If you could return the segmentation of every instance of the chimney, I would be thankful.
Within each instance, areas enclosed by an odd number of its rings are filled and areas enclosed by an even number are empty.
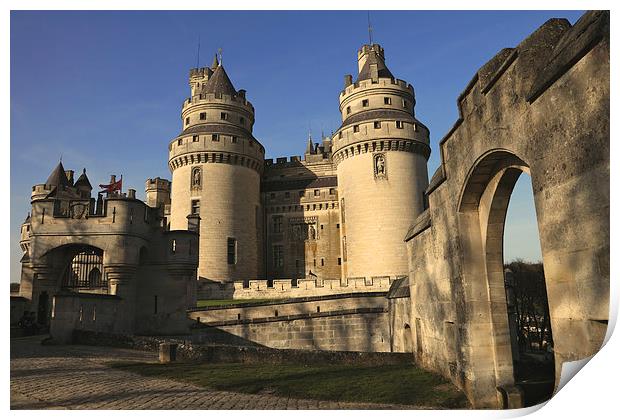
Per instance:
[[[65,170],[65,174],[70,184],[73,185],[74,183],[74,171],[72,170]]]
[[[353,75],[347,74],[344,78],[345,80],[344,85],[345,89],[353,83],[352,76]]]
[[[134,189],[128,189],[127,197],[131,199],[135,199],[136,198],[135,193],[136,195],[136,190]]]

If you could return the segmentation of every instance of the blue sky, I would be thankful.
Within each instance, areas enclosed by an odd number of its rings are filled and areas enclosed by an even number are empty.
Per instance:
[[[256,110],[255,136],[265,146],[267,157],[302,155],[309,129],[317,139],[322,131],[328,134],[339,126],[338,97],[346,73],[356,74],[356,50],[368,40],[366,11],[287,12],[218,12],[214,11],[152,12],[76,12],[11,12],[11,117],[11,281],[19,281],[19,227],[28,212],[31,185],[44,182],[62,154],[64,167],[80,172],[85,167],[93,185],[108,181],[110,173],[123,174],[124,187],[135,188],[143,199],[145,178],[160,176],[170,178],[167,163],[167,143],[181,130],[180,107],[189,90],[187,80],[189,68],[196,66],[198,36],[201,40],[201,65],[210,64],[216,49],[223,48],[223,63],[236,88],[245,89]],[[384,46],[388,66],[397,77],[412,83],[417,94],[416,116],[430,128],[432,153],[429,163],[429,177],[439,165],[438,142],[457,119],[456,99],[479,67],[502,48],[514,46],[551,17],[565,17],[573,24],[583,12],[573,11],[460,12],[430,11],[371,11],[374,41]],[[519,257],[536,261],[540,255],[529,177],[522,176],[509,208],[505,250],[507,260]]]

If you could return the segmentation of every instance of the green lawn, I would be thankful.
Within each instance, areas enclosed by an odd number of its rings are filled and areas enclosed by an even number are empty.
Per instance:
[[[448,408],[468,407],[466,397],[451,384],[442,378],[417,368],[409,364],[378,367],[371,367],[355,365],[319,365],[307,366],[291,364],[263,365],[232,363],[221,364],[179,362],[170,364],[148,363],[136,363],[132,364],[114,363],[113,367],[148,376],[167,378],[215,389],[255,394],[263,391],[276,395],[300,398],[342,401],[416,405],[429,407]]]
[[[275,303],[280,301],[283,299],[221,299],[217,300],[198,300],[196,306],[199,307],[215,307],[233,304],[250,303],[258,304],[267,303]]]

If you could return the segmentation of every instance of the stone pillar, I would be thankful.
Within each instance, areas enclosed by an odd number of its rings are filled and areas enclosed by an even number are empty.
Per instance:
[[[122,300],[119,306],[119,310],[116,317],[116,329],[119,333],[132,334],[134,331],[135,309],[136,302],[137,280],[135,276],[138,267],[134,265],[105,265],[104,270],[108,282],[109,294],[119,296]]]

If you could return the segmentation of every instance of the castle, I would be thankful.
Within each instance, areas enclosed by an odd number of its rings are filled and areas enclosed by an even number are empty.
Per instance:
[[[386,65],[384,51],[378,44],[364,45],[358,52],[358,76],[347,75],[340,96],[341,127],[317,144],[309,137],[304,156],[264,160],[265,148],[253,137],[254,109],[243,90],[236,90],[216,56],[212,66],[190,70],[190,95],[181,108],[183,131],[168,144],[172,182],[159,178],[146,180],[146,202],[135,199],[135,191],[111,192],[94,200],[86,171],[77,179],[59,163],[45,183],[32,187],[32,209],[22,226],[22,273],[19,297],[11,297],[11,318],[25,310],[37,311],[40,323],[50,324],[52,338],[68,342],[76,330],[127,334],[188,335],[188,317],[195,321],[194,336],[210,339],[225,337],[270,347],[410,353],[417,364],[451,379],[477,407],[513,408],[523,406],[529,392],[513,348],[503,263],[503,230],[509,200],[518,176],[527,172],[532,178],[553,341],[550,393],[559,386],[563,363],[595,355],[605,339],[609,314],[609,12],[588,12],[572,26],[566,19],[550,19],[517,46],[503,49],[479,68],[457,100],[459,119],[438,145],[442,163],[428,182],[429,130],[414,117],[415,95],[411,85],[394,77]],[[286,297],[283,302],[194,309],[197,298]]]

